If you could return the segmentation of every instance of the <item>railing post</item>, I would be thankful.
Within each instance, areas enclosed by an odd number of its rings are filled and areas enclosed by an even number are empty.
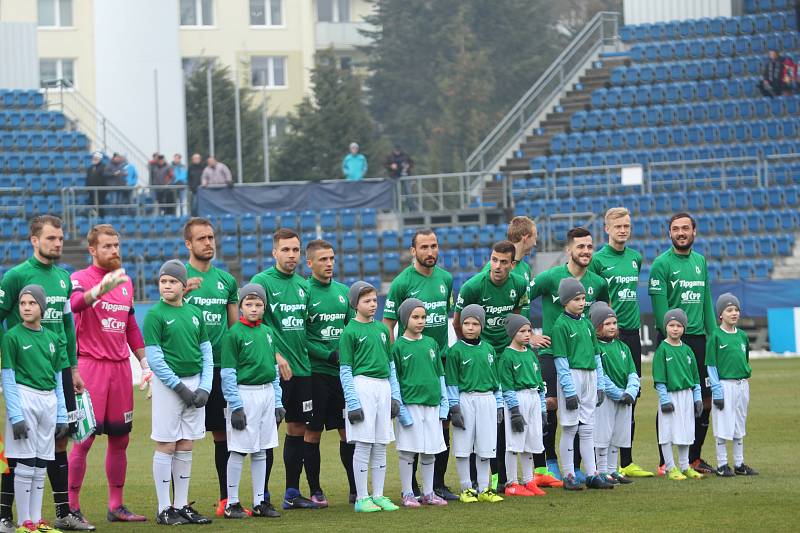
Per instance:
[[[107,153],[107,131],[106,118],[103,116],[101,120],[102,128],[103,153]]]

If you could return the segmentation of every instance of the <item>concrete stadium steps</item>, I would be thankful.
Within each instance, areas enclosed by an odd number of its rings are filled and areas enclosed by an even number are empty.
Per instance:
[[[777,263],[772,274],[772,279],[795,279],[800,278],[800,231],[795,234],[795,242],[792,256],[783,258],[780,263]]]

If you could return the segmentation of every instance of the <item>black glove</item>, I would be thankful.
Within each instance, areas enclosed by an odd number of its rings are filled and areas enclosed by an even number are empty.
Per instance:
[[[209,397],[209,393],[203,389],[197,389],[193,395],[193,403],[196,408],[203,408],[208,401]]]
[[[513,432],[520,433],[524,431],[526,424],[524,417],[520,411],[519,406],[516,406],[509,409],[510,413],[510,424]]]
[[[695,418],[699,418],[701,416],[703,409],[703,402],[699,400],[698,400],[694,402],[694,408]]]
[[[633,397],[627,393],[623,393],[621,397],[620,402],[624,404],[625,405],[632,405],[634,401]]]
[[[69,430],[69,423],[56,423],[55,438],[57,440],[67,437]]]
[[[328,362],[333,365],[339,365],[339,354],[338,350],[335,350],[329,354],[328,358]]]
[[[497,410],[497,424],[502,424],[504,421],[504,410],[502,407],[498,407]]]
[[[664,404],[661,404],[660,408],[662,413],[667,414],[674,412],[674,406],[672,402],[668,402]]]
[[[573,396],[566,397],[565,400],[565,405],[568,410],[577,410],[579,405],[577,395],[571,395]]]
[[[450,419],[451,425],[457,428],[465,429],[464,419],[459,405],[454,405],[449,408]]]
[[[14,440],[27,439],[29,429],[27,425],[24,420],[12,424],[12,428],[13,436]]]
[[[194,406],[194,393],[180,381],[177,386],[173,389],[175,393],[176,392],[187,407],[191,407]]]
[[[284,420],[286,413],[286,409],[282,407],[276,407],[275,409],[275,413],[276,423],[279,424]]]
[[[355,410],[348,411],[347,415],[349,420],[351,424],[353,424],[364,421],[364,414],[362,408],[359,408]]]
[[[241,431],[245,429],[247,425],[246,415],[243,408],[237,408],[230,414],[231,425],[233,429]]]
[[[597,392],[597,398],[596,407],[597,407],[601,406],[605,399],[605,394],[603,390],[598,389]]]
[[[393,399],[391,401],[391,418],[395,418],[399,415],[401,403],[397,400]]]
[[[713,405],[719,409],[720,410],[724,410],[724,400],[725,399],[722,398],[718,399],[713,399]]]

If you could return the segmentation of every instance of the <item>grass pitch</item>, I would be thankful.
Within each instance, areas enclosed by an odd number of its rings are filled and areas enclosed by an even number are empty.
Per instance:
[[[800,440],[800,359],[773,359],[752,361],[751,400],[745,448],[745,461],[761,472],[757,477],[724,479],[713,477],[702,480],[675,482],[660,478],[638,479],[634,484],[608,491],[571,493],[549,488],[546,498],[507,498],[499,504],[451,504],[446,508],[424,508],[357,516],[347,501],[348,485],[339,459],[337,432],[324,434],[322,444],[322,485],[331,504],[328,509],[313,511],[287,511],[280,519],[232,521],[217,519],[209,526],[185,526],[214,531],[265,530],[297,531],[336,530],[471,531],[478,529],[524,529],[614,531],[657,531],[676,530],[711,531],[796,530],[797,509],[800,502],[800,481],[796,469],[797,447]],[[83,513],[103,531],[149,531],[160,529],[152,522],[157,507],[152,478],[153,443],[149,439],[151,405],[137,389],[134,428],[129,449],[126,503],[134,511],[146,514],[151,521],[144,524],[108,524],[105,519],[107,496],[104,468],[105,438],[97,438],[91,454],[81,497]],[[655,437],[656,396],[653,390],[650,367],[646,364],[642,383],[644,394],[638,405],[634,460],[647,469],[655,470],[658,458]],[[199,512],[211,515],[218,496],[211,435],[195,446],[190,496]],[[270,486],[276,508],[281,502],[285,481],[281,446],[276,451]],[[388,454],[388,469],[385,493],[399,503],[400,486],[397,470],[397,455],[392,446]],[[246,462],[240,492],[243,502],[250,503],[249,461]],[[715,465],[714,438],[710,429],[702,455]],[[446,481],[455,491],[459,484],[452,458]],[[53,520],[53,509],[49,488],[44,500],[44,517]],[[301,477],[301,491],[308,493],[305,477]]]

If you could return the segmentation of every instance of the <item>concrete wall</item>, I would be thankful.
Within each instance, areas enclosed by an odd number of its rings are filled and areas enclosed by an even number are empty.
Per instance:
[[[0,87],[14,89],[39,89],[39,64],[37,48],[37,39],[36,24],[28,22],[0,22]]]

